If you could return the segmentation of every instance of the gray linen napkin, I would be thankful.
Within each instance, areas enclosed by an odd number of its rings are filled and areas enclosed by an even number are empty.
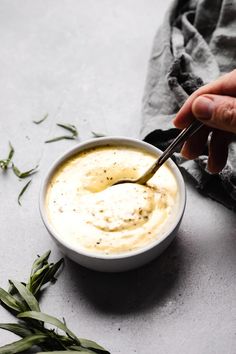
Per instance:
[[[214,80],[221,75],[232,70],[236,67],[236,1],[222,0],[175,0],[165,16],[163,24],[156,34],[152,51],[143,101],[143,123],[141,133],[142,138],[163,150],[179,132],[172,124],[172,119],[190,94],[202,85]],[[226,167],[219,175],[212,175],[206,170],[207,156],[207,146],[204,155],[193,161],[186,161],[179,154],[175,154],[177,164],[191,176],[199,190],[236,212],[236,140],[229,146],[229,156]]]

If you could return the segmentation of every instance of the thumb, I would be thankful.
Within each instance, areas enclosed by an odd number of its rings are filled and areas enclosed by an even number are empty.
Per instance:
[[[197,97],[192,104],[192,112],[195,117],[200,120],[205,124],[211,127],[230,132],[236,133],[236,98],[231,97],[227,96],[213,95],[202,95]]]

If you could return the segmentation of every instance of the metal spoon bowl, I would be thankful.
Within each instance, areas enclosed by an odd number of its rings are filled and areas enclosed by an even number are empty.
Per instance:
[[[143,185],[147,183],[147,181],[153,177],[153,176],[157,171],[169,157],[171,157],[173,153],[177,150],[178,147],[182,144],[190,137],[200,129],[203,125],[204,124],[196,120],[188,127],[181,131],[180,133],[167,148],[147,171],[137,179],[123,179],[113,184],[115,185],[125,183],[134,183]]]

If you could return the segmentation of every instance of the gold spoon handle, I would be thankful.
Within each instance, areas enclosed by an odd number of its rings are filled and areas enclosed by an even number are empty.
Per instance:
[[[145,184],[156,172],[167,159],[172,156],[172,155],[180,145],[184,142],[201,128],[204,124],[197,120],[196,120],[186,128],[183,130],[181,132],[160,156],[159,158],[146,172],[138,181],[139,184]]]
[[[183,130],[181,132],[173,141],[161,155],[158,160],[157,163],[159,168],[169,157],[173,156],[172,155],[181,144],[183,143],[190,137],[200,129],[203,125],[204,124],[197,120],[196,120],[186,128]]]

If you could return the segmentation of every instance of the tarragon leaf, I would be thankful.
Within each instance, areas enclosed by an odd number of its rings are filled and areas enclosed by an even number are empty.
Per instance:
[[[71,135],[65,135],[56,137],[45,141],[45,143],[50,143],[62,140],[73,140],[77,138],[78,137],[78,133],[77,128],[73,125],[71,124],[67,124],[57,123],[57,127],[58,126],[64,129],[65,129],[71,133]]]
[[[71,132],[74,137],[77,137],[78,136],[78,132],[76,126],[71,124],[67,124],[57,123],[57,126],[61,127]]]
[[[33,168],[27,171],[23,172],[22,172],[13,164],[12,163],[12,168],[14,173],[18,178],[23,179],[28,177],[37,172],[38,165],[37,165]]]
[[[26,318],[33,319],[44,322],[45,323],[49,323],[60,329],[66,333],[69,337],[73,338],[78,345],[80,345],[80,342],[76,335],[61,321],[54,317],[49,315],[42,312],[32,311],[27,311],[17,315],[17,317],[22,319]]]
[[[59,269],[63,261],[63,258],[54,264],[48,262],[50,250],[43,255],[35,260],[33,264],[30,277],[28,283],[14,281],[10,281],[10,288],[9,293],[0,288],[0,300],[7,309],[16,311],[18,319],[24,320],[14,324],[8,323],[4,323],[0,324],[0,329],[7,330],[23,338],[19,341],[13,343],[0,348],[0,354],[13,354],[28,350],[35,345],[39,346],[43,352],[50,352],[59,353],[70,352],[84,354],[110,354],[105,349],[94,342],[86,339],[80,339],[67,327],[64,318],[63,322],[56,318],[47,314],[40,312],[39,304],[35,296],[35,291],[39,291],[42,285],[55,279],[55,274]],[[49,328],[43,324],[51,324],[54,328]],[[61,335],[58,330],[65,331]],[[33,311],[28,311],[29,307]]]
[[[44,284],[50,281],[52,282],[52,281],[54,282],[56,280],[54,276],[55,276],[55,275],[63,264],[64,263],[64,259],[62,257],[59,261],[52,265],[50,265],[50,268],[45,275],[44,280],[43,278],[43,283],[41,284]]]
[[[62,140],[72,140],[76,139],[72,136],[58,136],[60,137],[56,137],[45,141],[45,143],[50,143]]]
[[[54,264],[54,263],[48,264],[47,260],[51,252],[47,252],[41,257],[36,260],[33,265],[30,278],[27,284],[27,288],[35,295],[39,292],[41,287],[45,284],[49,282],[55,282],[56,280],[55,275],[58,271],[62,264],[63,264],[64,260],[63,258]]]
[[[11,323],[0,323],[0,328],[11,332],[23,338],[27,337],[28,336],[33,334],[32,330],[27,326],[25,324]]]
[[[27,350],[31,348],[32,346],[37,345],[44,342],[47,338],[47,336],[43,334],[35,334],[37,335],[33,335],[25,337],[25,338],[7,345],[0,347],[0,354],[13,354],[22,352]]]
[[[43,284],[42,283],[43,280],[50,267],[50,265],[49,264],[45,264],[42,268],[38,269],[30,278],[30,280],[26,285],[29,290],[35,295],[40,289]]]
[[[45,121],[48,117],[48,113],[46,114],[45,115],[42,119],[41,119],[37,121],[33,120],[33,123],[38,124],[36,125],[40,124]]]
[[[18,311],[16,312],[21,312],[22,310],[21,304],[10,294],[4,290],[5,289],[0,288],[0,301],[1,301],[8,307],[13,310]]]
[[[18,201],[18,204],[21,205],[21,198],[22,196],[25,192],[29,186],[32,181],[31,179],[30,181],[28,181],[24,187],[22,189],[18,196],[18,200],[17,198]]]
[[[29,307],[30,310],[35,311],[40,311],[39,303],[38,302],[34,295],[28,290],[26,286],[19,282],[18,281],[10,280],[9,282],[14,285],[14,286],[17,290],[21,296],[24,301],[26,302]]]
[[[45,252],[42,256],[38,256],[38,257],[34,262],[32,266],[31,272],[31,276],[33,274],[45,264],[46,264],[51,253],[50,249],[49,251]]]
[[[1,169],[6,170],[8,167],[11,161],[14,154],[14,149],[10,142],[9,143],[10,150],[7,158],[2,160],[0,160],[0,168],[3,168]]]
[[[90,132],[92,133],[94,137],[99,137],[97,138],[102,137],[106,137],[107,135],[103,133],[92,131]]]
[[[88,349],[92,350],[96,350],[96,354],[97,353],[109,354],[109,352],[101,346],[96,343],[96,342],[83,338],[79,338],[79,339],[81,346],[82,346]]]
[[[56,278],[54,276],[57,272],[64,261],[62,258],[61,260],[56,263],[56,264],[51,266],[51,265],[46,266],[41,275],[41,277],[38,276],[35,280],[33,278],[32,281],[32,286],[31,284],[32,291],[35,295],[38,293],[43,285],[50,281],[51,282],[55,282],[56,280]]]

